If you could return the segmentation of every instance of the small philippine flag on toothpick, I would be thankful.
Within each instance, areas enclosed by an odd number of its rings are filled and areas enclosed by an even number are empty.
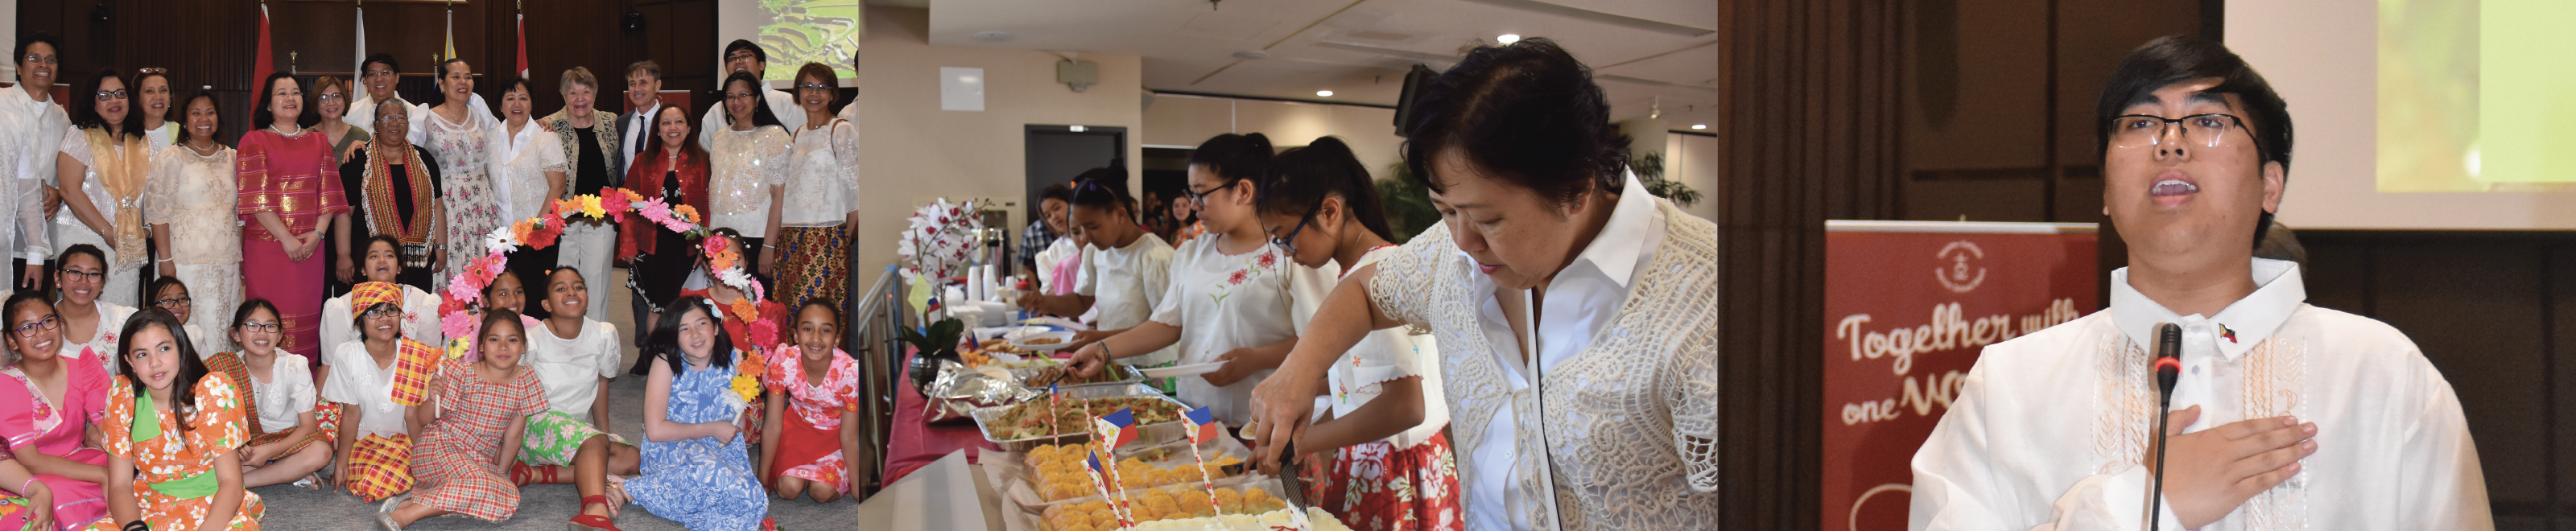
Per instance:
[[[1187,435],[1194,444],[1204,443],[1219,434],[1223,433],[1222,427],[1213,419],[1212,410],[1206,406],[1185,413]]]
[[[1133,441],[1136,437],[1134,430],[1128,429],[1134,425],[1134,415],[1132,409],[1122,409],[1113,413],[1096,418],[1095,423],[1104,440],[1103,449],[1117,448]]]

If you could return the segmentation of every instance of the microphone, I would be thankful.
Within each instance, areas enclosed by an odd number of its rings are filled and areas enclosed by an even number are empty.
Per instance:
[[[2159,529],[2162,499],[2161,495],[2165,460],[2170,401],[2180,373],[2181,329],[2177,324],[2165,323],[2158,327],[2157,355],[2152,365],[2155,372],[2160,396],[2155,432],[2156,462],[2153,479],[2153,492],[2148,510],[2150,520],[2146,529],[2150,531]]]

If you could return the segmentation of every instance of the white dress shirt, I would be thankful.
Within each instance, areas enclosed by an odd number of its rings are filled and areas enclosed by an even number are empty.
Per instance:
[[[2151,370],[2154,328],[2169,321],[2182,327],[2181,369],[2171,409],[2203,408],[2186,434],[2243,420],[2287,415],[2317,425],[2316,448],[2293,478],[2249,500],[2204,529],[2481,530],[2493,528],[2476,451],[2452,388],[2405,335],[2380,321],[2305,304],[2304,284],[2294,263],[2253,258],[2252,277],[2261,287],[2212,316],[2179,316],[2129,286],[2126,268],[2113,272],[2110,309],[1985,348],[1940,423],[1911,461],[1915,476],[1910,525],[1915,530],[2138,529],[2145,525],[2151,471],[2139,464],[2152,437],[2157,394]],[[2183,529],[2167,505],[2160,504],[2163,529]]]
[[[0,90],[0,114],[7,115],[7,128],[16,137],[11,148],[15,176],[28,181],[14,183],[18,191],[20,215],[37,223],[33,227],[21,222],[15,243],[18,257],[33,262],[43,261],[51,254],[49,234],[45,232],[45,215],[41,207],[42,187],[54,186],[56,180],[57,155],[62,135],[57,132],[71,128],[65,108],[50,101],[36,101],[24,90]]]
[[[1552,280],[1539,313],[1535,349],[1542,373],[1588,349],[1597,333],[1615,317],[1640,269],[1647,265],[1663,239],[1667,220],[1639,181],[1630,174],[1603,230]],[[1516,473],[1499,473],[1525,465],[1514,460],[1516,429],[1511,402],[1504,402],[1484,428],[1486,432],[1477,447],[1464,449],[1465,457],[1480,472],[1465,488],[1466,506],[1476,508],[1468,514],[1468,529],[1479,531],[1534,528],[1520,517],[1522,504],[1535,502],[1521,499]],[[1533,376],[1515,341],[1492,341],[1490,354],[1512,370],[1506,375],[1514,393],[1528,388]],[[1489,338],[1516,338],[1497,298],[1486,297],[1478,320]],[[1496,287],[1488,275],[1475,275],[1473,293],[1495,293]],[[1526,306],[1528,293],[1518,294]]]
[[[1142,235],[1125,247],[1093,251],[1085,254],[1087,263],[1073,289],[1073,293],[1094,297],[1095,330],[1122,330],[1144,324],[1165,296],[1170,284],[1170,270],[1174,249],[1157,236],[1149,233]],[[1175,361],[1179,358],[1171,346],[1124,360],[1127,365],[1148,366]],[[1060,243],[1072,238],[1059,238]]]
[[[634,164],[639,153],[646,148],[658,132],[656,117],[661,106],[657,102],[654,106],[638,112],[628,113],[619,118],[626,121],[620,124],[619,131],[623,137],[620,142],[626,164]],[[610,168],[623,176],[627,168]]]
[[[510,133],[505,125],[493,128],[487,134],[486,146],[498,149],[486,160],[495,195],[504,220],[520,220],[538,216],[553,198],[545,197],[548,185],[544,173],[549,171],[570,172],[558,135],[544,130],[532,119],[516,133]],[[564,178],[569,181],[574,177],[567,174]],[[570,188],[572,183],[566,182],[565,187]]]
[[[771,88],[764,82],[760,88],[763,98],[772,114],[779,120],[786,131],[801,131],[806,123],[806,113],[796,102],[792,94]],[[715,132],[730,129],[725,112],[726,107],[719,94],[719,101],[703,114],[697,132],[702,149],[714,151]]]

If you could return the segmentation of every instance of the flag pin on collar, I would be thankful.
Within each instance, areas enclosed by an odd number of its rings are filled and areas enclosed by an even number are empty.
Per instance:
[[[2228,328],[2223,324],[2217,324],[2221,337],[2227,340],[2231,343],[2237,343],[2238,340],[2234,331]]]

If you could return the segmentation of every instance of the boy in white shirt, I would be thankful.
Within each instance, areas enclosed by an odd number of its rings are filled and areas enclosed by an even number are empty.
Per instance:
[[[2307,305],[2296,264],[2250,256],[2280,203],[2291,151],[2291,121],[2284,104],[2258,73],[2221,45],[2193,37],[2165,37],[2134,50],[2115,72],[2096,106],[2103,138],[2106,212],[2130,248],[2129,266],[2113,273],[2110,309],[1986,348],[1937,428],[1915,455],[1911,526],[1915,530],[2140,529],[2153,516],[2161,529],[2491,530],[2493,526],[2475,448],[2452,387],[2401,332],[2375,320]],[[2158,328],[2169,322],[2181,328],[2179,381],[2173,393],[2161,499],[2150,500],[2158,388],[2152,368]]]

